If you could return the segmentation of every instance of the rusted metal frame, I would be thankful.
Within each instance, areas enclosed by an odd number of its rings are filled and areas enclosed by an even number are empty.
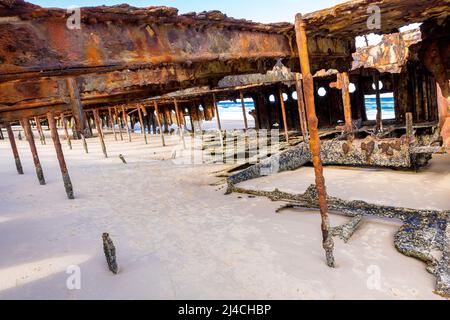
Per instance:
[[[10,141],[11,149],[12,147],[13,154],[15,161],[17,171],[20,175],[24,174],[23,169],[20,158],[19,154],[15,140],[14,134],[12,129],[10,123],[6,123],[6,127],[8,136]]]
[[[124,106],[122,104],[121,110],[122,108],[122,116],[123,122],[126,128],[126,130],[128,137],[129,142],[131,142],[132,141],[131,136],[130,127],[129,129],[128,122],[128,118],[127,113]]]
[[[166,146],[164,136],[159,113],[158,103],[155,100],[154,103],[154,107],[155,109],[157,122],[158,124],[163,147]]]
[[[121,120],[119,116],[117,111],[117,107],[115,106],[114,108],[115,118],[118,125],[119,133],[121,140],[122,141],[123,141],[122,126]]]
[[[98,110],[94,109],[93,112],[95,122],[97,129],[98,134],[100,141],[103,153],[105,158],[109,158],[108,157],[106,146],[104,139],[104,136],[102,127],[102,123],[100,119]]]
[[[34,165],[35,165],[36,173],[40,185],[44,185],[46,184],[41,164],[39,158],[32,131],[30,123],[28,119],[25,118],[20,121],[25,133],[25,135],[29,143],[30,149],[32,154]]]
[[[183,148],[186,149],[186,146],[184,134],[184,126],[181,121],[181,116],[177,99],[175,97],[174,101],[175,111],[176,115],[177,123],[179,130],[180,137],[183,143]]]
[[[36,128],[38,132],[40,139],[40,141],[42,145],[46,145],[45,135],[44,135],[40,120],[40,118],[36,116],[34,119],[36,124]]]
[[[297,14],[295,20],[295,29],[303,80],[304,86],[305,101],[308,114],[308,119],[310,139],[310,146],[314,167],[317,192],[318,192],[319,204],[322,221],[321,230],[322,228],[323,245],[326,255],[327,265],[330,267],[335,267],[335,264],[333,252],[334,244],[330,230],[330,225],[328,213],[327,196],[324,176],[322,162],[320,155],[320,138],[318,132],[318,121],[315,110],[314,91],[314,82],[310,67],[308,47],[308,40],[306,34],[306,27],[301,14]]]
[[[248,124],[246,112],[244,98],[243,91],[240,91],[240,96],[242,108],[244,119],[245,132],[246,131],[248,131]]]
[[[282,115],[284,130],[285,137],[286,141],[286,143],[289,143],[289,134],[288,129],[287,118],[286,114],[285,105],[283,97],[283,92],[280,85],[279,87],[278,85],[278,91],[280,99],[280,103],[281,107]]]
[[[141,108],[143,107],[140,105],[138,105],[137,108],[141,130],[141,134],[144,136],[145,144],[148,144],[147,136],[146,131],[145,124],[143,120],[142,112]]]
[[[307,119],[305,105],[303,93],[303,86],[302,81],[299,74],[296,74],[296,78],[295,80],[296,84],[297,98],[299,117],[301,131],[305,141],[307,142],[309,141],[309,137]]]
[[[114,135],[115,140],[118,141],[116,129],[115,131],[115,123],[112,113],[111,108],[108,108],[109,121]]]
[[[61,144],[57,129],[55,120],[55,116],[53,112],[49,112],[47,115],[47,118],[51,134],[51,138],[52,138],[56,153],[60,168],[62,176],[65,189],[68,199],[75,199],[74,195],[72,183],[69,175]]]
[[[64,131],[66,140],[68,145],[70,149],[71,151],[72,149],[72,144],[70,136],[68,132],[67,122],[67,117],[61,116],[61,117],[63,124]]]
[[[375,69],[373,76],[374,86],[375,84],[376,100],[377,111],[376,118],[376,131],[377,133],[383,131],[382,112],[381,100],[379,83],[380,81],[379,72]]]

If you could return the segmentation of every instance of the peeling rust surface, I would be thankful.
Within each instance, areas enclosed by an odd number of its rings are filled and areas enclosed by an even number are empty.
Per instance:
[[[421,34],[419,29],[407,32],[383,35],[381,42],[377,45],[360,48],[359,47],[353,55],[352,71],[361,68],[372,68],[376,69],[380,72],[399,73],[401,72],[409,57],[409,47],[421,41]]]

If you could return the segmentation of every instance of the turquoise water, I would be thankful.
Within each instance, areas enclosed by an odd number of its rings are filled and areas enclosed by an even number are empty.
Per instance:
[[[382,97],[381,99],[382,111],[382,115],[383,119],[395,119],[394,102],[394,98],[392,97]],[[365,103],[367,115],[368,120],[376,120],[376,112],[377,114],[376,105],[376,98],[370,97],[371,98],[367,97],[365,99]]]
[[[236,103],[231,101],[227,101],[225,102],[219,102],[220,114],[224,114],[231,119],[242,119],[242,108],[240,102]],[[395,119],[394,102],[394,97],[382,97],[381,100],[382,109],[382,113],[383,119]],[[368,120],[376,120],[376,98],[371,96],[365,97],[365,103]],[[254,109],[254,102],[245,102],[245,105],[247,112]]]

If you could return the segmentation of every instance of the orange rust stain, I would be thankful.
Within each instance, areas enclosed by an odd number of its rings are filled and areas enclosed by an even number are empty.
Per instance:
[[[87,60],[89,64],[98,64],[102,63],[103,59],[102,54],[100,47],[100,40],[97,35],[92,35],[92,39],[87,45],[85,49],[86,59]]]

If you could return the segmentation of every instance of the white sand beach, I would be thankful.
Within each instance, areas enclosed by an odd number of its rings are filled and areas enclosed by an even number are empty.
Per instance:
[[[47,184],[43,186],[38,185],[27,141],[17,141],[25,175],[17,175],[8,140],[0,140],[0,299],[296,299],[442,299],[434,294],[435,278],[425,270],[425,264],[397,253],[393,245],[393,237],[400,223],[367,218],[348,244],[336,239],[335,255],[338,267],[332,270],[326,266],[321,245],[320,216],[316,211],[284,211],[278,214],[274,211],[283,204],[236,194],[224,195],[223,182],[212,174],[226,167],[222,165],[182,166],[170,161],[171,151],[178,140],[177,136],[166,137],[169,145],[162,149],[159,136],[149,136],[150,145],[145,145],[142,136],[133,133],[133,143],[116,141],[109,133],[106,137],[109,158],[104,160],[98,138],[88,139],[90,153],[85,155],[80,141],[73,141],[73,151],[62,141],[64,151],[75,192],[76,200],[67,200],[64,190],[54,148],[49,138],[45,147],[36,141]],[[418,173],[376,169],[350,169],[325,167],[326,182],[330,195],[382,204],[417,208],[450,209],[450,155],[435,156],[429,167]],[[293,172],[287,172],[242,183],[245,187],[301,193],[314,181],[313,168],[306,167]],[[101,234],[108,231],[116,246],[120,273],[115,276],[108,270],[103,252]],[[72,264],[81,268],[81,290],[68,290],[66,270]],[[342,224],[348,219],[331,214],[332,225]],[[129,164],[122,164],[118,154],[123,154]],[[374,277],[379,280],[379,286],[373,286]]]

